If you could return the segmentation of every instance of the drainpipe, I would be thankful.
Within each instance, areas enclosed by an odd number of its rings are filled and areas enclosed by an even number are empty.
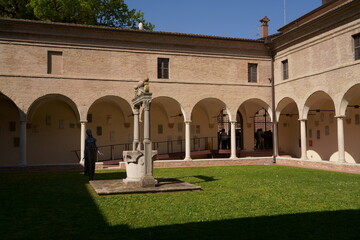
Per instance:
[[[275,98],[275,93],[274,74],[274,54],[272,53],[271,71],[272,77],[271,76],[272,99],[272,106],[273,112],[272,110],[273,120],[273,163],[276,163],[276,159],[278,155],[278,129],[276,113]]]
[[[269,50],[271,57],[271,78],[269,79],[271,83],[272,106],[272,110],[273,128],[273,163],[276,163],[276,159],[278,155],[278,135],[277,122],[275,104],[275,93],[274,66],[275,55],[272,49],[271,44],[272,43],[271,39],[267,38],[265,38],[265,43]]]

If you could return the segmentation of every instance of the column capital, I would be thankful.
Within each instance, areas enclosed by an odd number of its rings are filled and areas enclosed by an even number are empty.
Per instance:
[[[20,113],[20,122],[27,122],[27,115],[24,113]]]
[[[189,120],[185,120],[184,122],[185,124],[189,124],[193,121]]]
[[[135,115],[139,115],[140,107],[135,106],[134,105],[132,109],[133,111],[134,116]]]
[[[297,120],[301,121],[307,121],[309,119],[305,118],[301,118]]]
[[[151,99],[148,99],[143,101],[144,110],[146,111],[150,111]]]
[[[87,123],[89,121],[87,120],[80,120],[80,123],[83,124]]]
[[[346,116],[344,115],[338,115],[334,117],[337,118],[341,118],[339,119],[346,118]]]
[[[235,120],[231,120],[230,123],[232,124],[236,124],[238,122]]]

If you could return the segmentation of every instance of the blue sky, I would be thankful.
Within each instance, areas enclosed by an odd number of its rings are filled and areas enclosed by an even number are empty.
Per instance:
[[[155,25],[155,31],[160,31],[211,35],[228,37],[247,38],[253,39],[260,37],[260,24],[259,20],[266,15],[270,19],[269,26],[269,34],[276,33],[279,28],[284,25],[284,0],[182,0],[124,0],[130,8],[134,8],[145,13],[145,19]],[[316,8],[321,5],[321,0],[286,0],[286,22],[288,23]]]

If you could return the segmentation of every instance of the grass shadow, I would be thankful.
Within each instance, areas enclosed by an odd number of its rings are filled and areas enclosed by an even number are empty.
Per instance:
[[[314,239],[319,240],[342,239],[359,239],[359,234],[360,210],[345,210],[343,211],[306,213],[285,215],[264,217],[247,218],[205,222],[199,222],[176,225],[165,226],[150,228],[139,229],[129,238],[138,239],[175,239],[262,239],[295,240]]]
[[[105,218],[98,205],[99,199],[89,186],[87,178],[81,172],[69,172],[65,173],[42,173],[0,174],[0,239],[111,239],[198,239],[281,239],[285,240],[308,239],[326,240],[331,239],[359,239],[360,210],[348,210],[301,213],[273,216],[265,216],[250,218],[242,218],[180,224],[134,229],[126,225],[111,225]],[[102,172],[94,177],[98,179],[113,179],[125,177],[125,172]],[[206,181],[217,181],[212,177],[197,175],[199,179]],[[140,210],[144,210],[145,209],[134,209],[134,219]],[[132,199],[126,204],[131,204]],[[148,198],[144,195],[143,200]]]

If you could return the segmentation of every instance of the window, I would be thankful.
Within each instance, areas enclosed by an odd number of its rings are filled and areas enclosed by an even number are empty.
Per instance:
[[[169,77],[169,59],[167,58],[158,58],[158,78],[161,79],[168,79]]]
[[[289,78],[288,71],[288,60],[284,60],[283,62],[282,60],[282,64],[283,80],[284,80]]]
[[[62,74],[63,72],[63,59],[62,52],[50,51],[48,51],[48,66],[47,73],[50,74]]]
[[[248,66],[248,82],[257,82],[257,64],[249,63]]]
[[[360,58],[360,34],[359,34],[355,36],[353,36],[354,40],[354,52],[355,60],[359,60]]]

